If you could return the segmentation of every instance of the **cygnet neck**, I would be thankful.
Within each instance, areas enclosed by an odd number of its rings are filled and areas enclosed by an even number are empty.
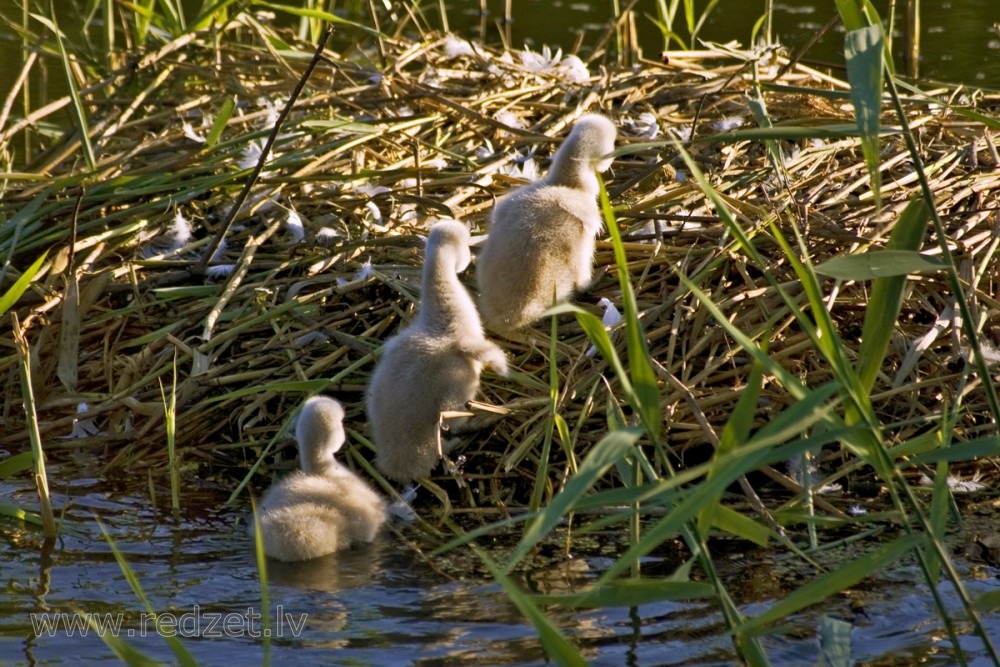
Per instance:
[[[343,432],[338,429],[331,429],[324,419],[331,415],[311,413],[303,417],[306,421],[297,427],[296,432],[299,448],[301,469],[307,474],[328,476],[336,474],[342,470],[343,466],[333,456],[343,443]]]
[[[543,181],[549,185],[568,187],[596,197],[600,188],[594,164],[588,157],[578,155],[579,150],[576,142],[570,137],[557,152],[553,158],[553,162]]]
[[[300,445],[300,452],[301,466],[305,474],[326,476],[335,475],[343,469],[341,465],[334,457],[333,453],[332,438],[326,441],[314,442],[305,442]]]
[[[469,323],[470,313],[477,312],[470,296],[460,282],[456,271],[459,259],[457,249],[448,243],[438,247],[429,245],[422,276],[422,291],[420,309],[416,319],[419,326],[426,331],[445,334],[457,331],[466,331],[471,326],[480,327],[479,322]]]

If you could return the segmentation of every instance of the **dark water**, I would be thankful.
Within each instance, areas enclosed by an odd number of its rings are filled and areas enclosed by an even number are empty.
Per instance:
[[[1000,90],[1000,21],[1000,0],[926,0],[921,3],[921,77]],[[511,45],[517,49],[527,45],[536,50],[545,45],[570,51],[578,41],[585,56],[605,31],[615,0],[512,0]],[[827,0],[789,0],[774,2],[774,37],[793,52],[815,34],[836,12],[834,3]],[[483,35],[488,43],[501,44],[501,33],[507,29],[504,19],[504,0],[486,0],[486,15],[482,13],[480,0],[450,0],[445,5],[449,28],[467,38],[478,39]],[[764,0],[722,0],[706,21],[699,38],[720,42],[734,40],[749,46],[751,28],[764,11]],[[65,78],[57,58],[51,54],[41,60],[30,83],[34,109],[67,91]],[[655,59],[664,46],[663,34],[651,19],[657,17],[657,0],[640,0],[635,5],[637,34],[645,57]],[[23,60],[19,35],[5,24],[0,24],[0,92],[5,96],[15,80]],[[843,33],[835,27],[811,48],[805,60],[842,65]],[[69,2],[59,2],[62,25],[70,32],[82,23],[82,13]],[[0,14],[19,26],[21,21],[20,0],[0,0]],[[431,26],[440,29],[443,25],[436,0],[421,5]],[[356,1],[330,4],[363,13],[367,4]],[[201,6],[201,0],[184,0],[188,18],[193,17]],[[873,1],[882,18],[889,18],[889,0]],[[679,33],[685,34],[683,12],[679,9],[674,28]],[[366,23],[365,13],[351,17]],[[628,6],[627,0],[616,0],[620,7]],[[100,24],[93,27],[96,36]]]
[[[184,489],[182,518],[157,510],[143,492],[114,490],[121,484],[82,476],[77,467],[51,470],[57,508],[68,506],[63,534],[52,549],[42,548],[38,531],[0,519],[0,663],[7,665],[100,665],[115,658],[93,629],[70,636],[63,625],[50,633],[33,628],[42,615],[96,613],[102,619],[122,619],[118,635],[138,650],[166,663],[175,659],[164,639],[158,636],[112,554],[95,518],[99,518],[134,570],[152,606],[199,664],[227,666],[261,663],[264,657],[261,590],[257,568],[245,530],[245,510],[225,509],[223,493]],[[390,530],[369,547],[293,566],[270,562],[271,664],[392,665],[545,665],[545,659],[534,630],[474,563],[438,560],[433,568]],[[853,665],[956,665],[928,593],[914,567],[900,566],[858,594],[854,607],[842,595],[828,600],[820,608],[789,618],[780,633],[763,641],[775,666],[816,665],[820,617],[826,615],[850,622]],[[722,636],[722,619],[709,602],[654,603],[638,608],[553,613],[554,622],[576,643],[590,664],[607,666],[700,665],[736,664],[730,641]],[[720,571],[739,596],[758,599],[741,603],[746,614],[762,611],[782,590],[777,571],[748,555],[720,563]],[[583,554],[572,567],[538,568],[521,584],[544,593],[581,590],[611,562],[607,556]],[[1000,571],[982,566],[963,572],[972,596],[1000,588]],[[34,493],[30,483],[0,484],[0,497],[31,507]],[[972,664],[986,664],[977,639],[965,637]],[[995,641],[1000,641],[1000,614],[984,618]],[[948,608],[958,616],[959,603],[947,586],[941,586]],[[649,572],[673,569],[658,558],[647,558]]]
[[[1000,22],[1000,0],[925,0],[921,3],[921,77],[1000,89],[1000,31],[993,25]],[[519,48],[526,42],[536,49],[545,44],[570,49],[582,30],[583,52],[605,32],[612,0],[513,0],[512,43]],[[773,22],[774,38],[793,52],[803,45],[837,13],[835,3],[829,0],[775,0]],[[734,40],[749,46],[751,29],[764,12],[765,0],[721,0],[702,28],[700,39],[719,42]],[[662,33],[648,17],[657,17],[655,0],[640,0],[635,6],[637,32],[646,58],[655,58],[664,45]],[[843,31],[832,29],[811,48],[805,59],[839,65],[843,64]],[[479,3],[475,0],[448,3],[461,18],[451,20],[463,32],[479,35]],[[487,34],[488,41],[498,41],[497,19],[503,16],[503,1],[489,0],[491,32]],[[872,0],[883,19],[890,17],[888,0]],[[683,10],[678,10],[674,30],[685,34]],[[896,39],[900,41],[901,18],[897,18]],[[628,4],[627,0],[617,0],[621,8]],[[694,3],[700,8],[708,3],[701,1]]]

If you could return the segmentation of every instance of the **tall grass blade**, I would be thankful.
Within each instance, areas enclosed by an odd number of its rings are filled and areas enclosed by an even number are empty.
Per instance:
[[[936,256],[923,254],[910,250],[897,250],[887,249],[867,252],[860,254],[834,257],[815,267],[817,273],[843,280],[865,280],[881,278],[899,278],[899,286],[891,292],[898,293],[901,300],[902,286],[908,274],[926,274],[938,272],[946,268],[946,263]],[[915,200],[921,205],[923,201]]]
[[[706,22],[709,16],[719,2],[721,0],[709,0],[709,2],[705,5],[694,26],[691,36],[691,42],[693,48],[697,42],[697,36]]]
[[[881,25],[872,25],[847,32],[844,48],[852,102],[855,108],[856,120],[861,136],[861,145],[870,177],[872,192],[878,209],[881,204],[881,181],[879,139],[879,121],[883,88],[883,67],[884,41]]]
[[[28,341],[17,317],[13,315],[13,334],[19,357],[20,381],[23,406],[25,411],[34,468],[34,478],[39,499],[40,514],[42,518],[43,532],[46,541],[54,540],[57,534],[57,529],[52,509],[43,448],[38,423],[38,418],[32,383],[32,375],[31,356]]]
[[[197,667],[197,662],[173,633],[161,630],[158,615],[144,591],[138,578],[113,540],[102,522],[95,517],[96,521],[110,548],[125,578],[136,597],[145,609],[148,615],[153,618],[155,626],[168,645],[177,660],[177,664],[187,667]]]
[[[768,542],[774,537],[773,531],[766,526],[726,506],[719,504],[721,497],[705,508],[713,510],[706,515],[710,518],[712,527],[739,537],[760,546],[767,546]],[[707,537],[709,525],[704,528]],[[699,518],[703,515],[704,510],[698,514]]]
[[[791,592],[782,599],[776,602],[766,611],[744,622],[736,631],[747,632],[760,629],[764,626],[817,603],[829,596],[838,593],[855,585],[866,577],[898,559],[904,554],[925,542],[926,537],[918,533],[904,536],[834,570],[819,576]]]
[[[124,639],[98,624],[92,613],[78,612],[78,615],[86,619],[91,628],[120,661],[129,667],[162,667],[163,663],[143,653],[131,645]]]
[[[870,391],[877,375],[883,364],[890,340],[902,306],[906,275],[875,276],[862,330],[862,341],[859,349],[856,370],[860,382],[865,391]],[[886,247],[888,252],[919,251],[929,220],[929,212],[923,200],[915,199],[907,205],[893,229]]]
[[[4,294],[0,295],[0,315],[2,315],[14,305],[24,293],[38,272],[47,257],[47,251],[45,251],[27,268],[18,279]]]
[[[85,160],[90,171],[94,171],[96,167],[96,159],[90,137],[86,111],[79,91],[70,61],[69,55],[64,42],[62,32],[58,25],[55,7],[55,0],[50,0],[50,9],[51,23],[69,89],[71,99],[73,116],[80,138]]]
[[[105,41],[104,48],[105,55],[107,56],[107,67],[110,72],[113,68],[113,60],[115,49],[115,39],[114,4],[112,0],[103,0],[101,4],[103,16],[104,28],[104,37]]]
[[[835,0],[836,7],[841,17],[841,21],[848,32],[861,29],[869,26],[869,22],[862,10],[861,6],[857,0]]]
[[[720,436],[718,448],[713,456],[713,462],[736,450],[740,444],[748,440],[762,384],[762,366],[755,361],[747,382]],[[712,502],[699,513],[697,521],[698,530],[702,539],[706,538],[710,527],[716,519],[716,515],[721,507],[717,502]],[[714,473],[710,470],[708,479],[712,478]]]
[[[8,457],[0,461],[0,480],[9,479],[15,475],[32,468],[33,464],[33,457],[31,451],[26,451]]]
[[[951,505],[951,497],[948,485],[948,478],[950,467],[947,461],[940,461],[936,467],[930,515],[928,519],[931,534],[931,538],[944,544],[946,528],[946,523]],[[929,546],[924,549],[924,555],[931,586],[936,586],[939,580],[941,571],[941,561],[935,549]]]
[[[559,388],[558,383],[557,346],[558,334],[557,317],[551,316],[551,324],[549,358],[549,374],[550,378],[549,391],[549,418],[547,422],[541,450],[539,456],[538,469],[535,476],[535,482],[529,502],[529,511],[536,511],[541,507],[543,495],[548,482],[548,467],[558,408],[558,396]]]
[[[564,595],[542,595],[534,596],[534,600],[543,604],[557,604],[564,607],[578,608],[633,607],[651,603],[672,600],[686,600],[712,597],[714,592],[712,585],[699,582],[677,581],[672,579],[639,578],[612,581],[584,592]]]
[[[291,5],[279,4],[269,2],[257,1],[253,5],[261,7],[266,7],[276,11],[307,18],[325,21],[329,23],[349,26],[371,35],[383,38],[387,38],[388,36],[368,26],[343,18],[332,13],[316,9],[296,7]]]
[[[217,144],[235,108],[235,99],[232,97],[227,97],[224,101],[220,109],[206,138],[205,145],[210,149]]]
[[[168,30],[173,37],[177,37],[185,31],[186,27],[182,6],[178,0],[157,0],[157,3],[163,11],[163,13],[156,15],[160,18],[161,26]]]
[[[176,451],[176,404],[177,382],[177,357],[175,348],[171,391],[168,399],[164,392],[161,379],[160,384],[160,390],[164,413],[168,462],[171,490],[171,507],[175,514],[179,511],[179,463]]]
[[[207,29],[214,23],[216,25],[224,25],[230,17],[228,7],[238,2],[238,0],[218,0],[212,3],[206,0],[202,3],[202,7],[191,24],[191,30],[195,31],[199,31]],[[245,10],[244,3],[240,3],[236,10],[237,14]]]
[[[979,596],[974,603],[975,608],[980,611],[994,611],[1000,609],[1000,590],[993,590]]]
[[[135,18],[134,25],[134,38],[137,46],[141,48],[145,46],[149,32],[149,28],[153,15],[153,8],[158,0],[136,0],[131,6]]]
[[[266,558],[261,535],[261,527],[256,500],[251,496],[251,507],[254,526],[254,548],[256,561],[258,569],[258,576],[260,589],[263,648],[263,663],[265,667],[270,664],[271,636],[271,627],[269,589]]]
[[[526,531],[507,564],[507,572],[515,565],[541,540],[553,529],[566,514],[572,510],[574,505],[604,474],[613,465],[631,452],[642,433],[635,429],[625,429],[608,434],[595,445],[581,463],[578,472],[567,483],[563,490],[555,496],[546,508],[540,512],[538,517]]]
[[[953,443],[946,447],[940,447],[931,451],[919,454],[910,458],[909,462],[913,464],[930,464],[940,462],[959,462],[1000,456],[1000,436],[986,436],[961,443]]]
[[[43,526],[43,522],[40,516],[35,513],[26,511],[19,507],[10,503],[6,503],[0,502],[0,516],[5,516],[15,520],[39,526]]]
[[[660,395],[657,378],[650,359],[650,353],[638,315],[638,308],[628,269],[627,258],[615,217],[603,181],[598,173],[601,210],[613,244],[624,310],[630,378],[635,397],[638,404],[633,406],[638,412],[649,437],[654,443],[658,443],[661,429]]]
[[[473,548],[482,560],[491,574],[504,589],[508,596],[521,613],[534,625],[548,658],[565,667],[587,667],[587,663],[573,646],[553,624],[551,620],[541,611],[530,597],[519,589],[516,584],[509,579],[504,570],[483,551],[473,545]]]

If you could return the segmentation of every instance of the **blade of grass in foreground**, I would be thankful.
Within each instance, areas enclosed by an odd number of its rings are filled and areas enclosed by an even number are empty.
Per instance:
[[[600,201],[602,214],[613,244],[623,303],[628,355],[630,380],[638,403],[636,407],[649,437],[658,446],[661,427],[660,400],[657,378],[650,360],[650,354],[639,318],[637,304],[628,269],[627,258],[615,217],[602,179],[597,173],[600,189]]]
[[[118,635],[112,633],[105,627],[98,624],[93,614],[78,610],[77,615],[86,619],[92,629],[102,640],[109,649],[114,653],[116,657],[129,667],[161,667],[163,663],[148,656],[139,651]]]
[[[862,329],[862,341],[859,349],[856,371],[862,386],[870,392],[879,371],[882,367],[891,337],[902,306],[906,278],[906,274],[875,278]],[[923,200],[915,199],[907,205],[893,229],[886,247],[889,252],[915,252],[920,248],[929,220],[929,212]]]
[[[63,67],[69,88],[72,103],[73,115],[80,138],[85,160],[90,171],[94,171],[96,166],[95,154],[91,142],[85,109],[76,82],[60,28],[57,21],[55,6],[55,0],[51,0],[50,5],[51,27],[54,33]]]
[[[316,9],[311,9],[282,4],[278,4],[269,2],[257,1],[254,5],[297,16],[320,20],[333,24],[347,25],[376,37],[388,38],[388,36],[368,26],[345,19],[332,13]]]
[[[858,281],[881,278],[904,278],[911,274],[925,274],[938,272],[945,268],[944,262],[937,257],[912,251],[886,249],[867,252],[861,254],[835,257],[815,267],[817,273],[843,280],[854,280]],[[874,310],[869,299],[868,313]],[[915,200],[921,205],[923,201]]]
[[[211,149],[217,144],[230,118],[235,107],[235,98],[231,97],[227,97],[224,101],[214,121],[205,141],[206,148]]]
[[[257,506],[255,499],[251,497],[251,507],[254,526],[254,548],[258,571],[259,583],[261,594],[261,607],[260,614],[262,621],[261,634],[263,638],[263,658],[262,663],[265,667],[270,664],[271,632],[269,593],[266,559],[261,534],[261,528]]]
[[[2,460],[0,460],[0,480],[8,479],[21,472],[31,469],[33,464],[31,451],[25,451]]]
[[[525,532],[517,548],[509,560],[505,571],[509,572],[530,550],[554,528],[565,514],[572,510],[576,501],[583,496],[613,464],[631,452],[635,442],[640,438],[641,432],[635,429],[627,429],[610,433],[595,445],[581,463],[578,472],[567,483],[563,491],[555,496],[547,507],[539,513],[538,517]]]
[[[496,580],[504,589],[509,598],[523,615],[535,626],[548,658],[565,667],[587,667],[587,663],[572,645],[537,606],[532,599],[518,588],[507,576],[503,569],[482,550],[473,545],[471,545]]]
[[[57,530],[51,504],[43,447],[38,426],[38,420],[32,382],[32,374],[31,355],[27,338],[15,314],[13,320],[13,334],[18,353],[22,399],[26,417],[34,467],[34,477],[39,500],[40,514],[42,518],[43,533],[47,541],[54,540],[57,534]]]
[[[565,607],[577,608],[631,607],[650,603],[671,600],[688,600],[696,598],[710,598],[714,596],[714,590],[711,585],[699,582],[677,581],[670,579],[646,578],[639,578],[612,581],[583,592],[564,595],[540,595],[532,597],[541,604],[558,604]]]
[[[96,521],[110,548],[126,580],[136,596],[147,612],[153,619],[157,629],[160,630],[158,615],[145,593],[136,575],[111,537],[103,523],[95,517]],[[173,633],[160,631],[160,635],[166,642],[177,659],[178,663],[184,667],[197,667],[197,662]]]
[[[835,570],[819,576],[789,594],[766,611],[746,621],[737,631],[744,632],[761,629],[765,625],[771,623],[819,602],[829,596],[850,588],[866,577],[893,562],[925,541],[925,536],[918,534],[911,534],[900,538]]]
[[[179,511],[179,462],[176,455],[176,444],[175,440],[176,426],[177,360],[176,347],[173,362],[172,386],[169,401],[164,392],[162,381],[159,377],[161,398],[164,411],[169,472],[171,488],[171,507],[175,513]]]
[[[33,263],[18,279],[0,298],[0,315],[2,315],[14,305],[27,289],[30,284],[36,275],[47,256],[47,251],[41,254]]]
[[[549,372],[550,376],[549,391],[549,418],[546,425],[534,486],[529,503],[529,511],[537,511],[541,506],[542,500],[548,479],[548,467],[558,408],[558,371],[556,359],[557,355],[557,317],[551,316],[551,324],[549,358]]]
[[[879,121],[883,84],[883,64],[884,42],[881,25],[876,24],[848,32],[845,37],[844,49],[851,96],[861,137],[862,150],[870,177],[871,189],[878,210],[881,205],[881,182],[879,140]]]
[[[714,460],[737,449],[740,444],[748,440],[762,384],[762,369],[760,363],[754,362],[746,387],[742,391],[738,400],[722,432],[717,450],[713,456]],[[703,539],[707,537],[710,528],[721,506],[718,501],[721,500],[721,495],[716,500],[708,505],[698,514],[697,523],[698,531]],[[707,478],[711,479],[714,473],[710,470]]]

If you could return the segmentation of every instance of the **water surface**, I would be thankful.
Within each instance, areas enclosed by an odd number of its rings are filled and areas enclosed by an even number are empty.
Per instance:
[[[155,610],[170,613],[171,630],[202,665],[261,664],[264,657],[259,574],[245,531],[246,509],[226,509],[224,490],[183,489],[184,510],[177,519],[132,485],[94,477],[65,481],[80,470],[68,466],[51,471],[57,509],[69,503],[63,534],[51,549],[42,547],[39,530],[0,520],[0,658],[9,665],[99,665],[115,658],[91,629],[85,637],[68,635],[64,626],[50,634],[34,630],[31,615],[88,612],[121,621],[120,636],[148,655],[169,663],[174,656],[148,619],[104,539],[96,519],[100,519],[129,562]],[[406,525],[383,534],[372,546],[294,566],[270,561],[271,664],[391,665],[542,665],[546,662],[535,633],[466,550],[428,563],[411,545]],[[823,615],[851,622],[855,665],[956,664],[925,588],[914,566],[903,563],[859,591],[855,601],[840,595],[788,620],[780,634],[767,637],[764,645],[775,666],[813,664],[818,650],[817,627]],[[736,663],[730,641],[722,636],[722,619],[708,601],[650,603],[637,609],[551,611],[556,624],[570,636],[593,666],[718,665]],[[746,613],[757,613],[803,580],[782,570],[769,553],[722,541],[716,554],[721,572]],[[581,590],[612,562],[620,535],[609,533],[583,543],[575,561],[532,569],[518,581],[531,591],[549,593]],[[972,595],[1000,589],[997,569],[979,565],[964,569]],[[649,576],[670,574],[677,562],[669,553],[654,553],[643,563]],[[0,493],[25,507],[32,506],[33,487],[27,482],[0,486]],[[1000,641],[1000,615],[985,617],[995,641]],[[971,657],[986,660],[974,637],[966,637]],[[954,594],[944,585],[941,591],[953,613],[960,608]],[[160,491],[155,502],[161,506],[169,499]]]

